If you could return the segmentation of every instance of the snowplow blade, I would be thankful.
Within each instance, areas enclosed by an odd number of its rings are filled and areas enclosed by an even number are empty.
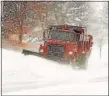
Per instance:
[[[42,56],[40,53],[34,52],[27,50],[23,49],[22,52],[24,55],[31,55]]]
[[[27,50],[23,49],[22,52],[24,55],[32,55],[36,56],[50,60],[57,62],[61,64],[69,64],[69,60],[67,59],[57,57],[47,56],[42,56],[40,53],[34,52]]]

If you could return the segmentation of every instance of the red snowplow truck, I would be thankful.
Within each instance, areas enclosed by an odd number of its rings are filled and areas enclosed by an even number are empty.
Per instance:
[[[61,58],[59,59],[72,60],[70,61],[76,60],[80,60],[81,56],[83,58],[82,61],[86,60],[86,55],[90,53],[93,42],[92,41],[93,37],[92,36],[87,34],[86,28],[78,26],[64,25],[52,25],[54,26],[50,26],[46,32],[45,31],[43,35],[44,39],[44,43],[40,45],[39,52],[40,55],[44,57]],[[26,52],[25,49],[24,52]]]

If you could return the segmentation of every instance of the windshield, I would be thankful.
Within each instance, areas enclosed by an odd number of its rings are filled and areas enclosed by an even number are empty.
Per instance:
[[[69,32],[61,31],[52,30],[49,34],[49,39],[60,40],[64,40],[68,41],[77,40],[76,36],[77,38],[76,34],[77,36],[77,34],[73,32]]]

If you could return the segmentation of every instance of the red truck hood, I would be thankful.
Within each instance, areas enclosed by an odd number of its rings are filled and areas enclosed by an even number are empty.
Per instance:
[[[70,43],[71,44],[72,43],[73,45],[73,42],[60,40],[47,40],[46,42],[50,44],[58,44],[65,45]]]

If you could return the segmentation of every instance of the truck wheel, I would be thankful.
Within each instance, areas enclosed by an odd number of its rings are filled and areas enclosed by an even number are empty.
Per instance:
[[[90,51],[89,53],[83,54],[80,56],[76,58],[76,66],[80,68],[81,69],[86,69],[87,67],[87,63],[90,55]]]
[[[71,59],[73,58],[69,59],[68,62],[72,67],[73,69],[77,69],[76,62],[76,58]]]

